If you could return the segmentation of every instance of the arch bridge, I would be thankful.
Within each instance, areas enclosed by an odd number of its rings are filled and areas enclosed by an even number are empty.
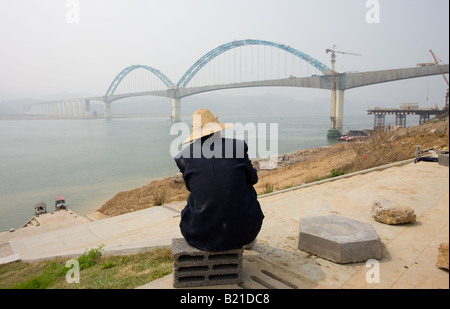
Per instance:
[[[332,72],[330,68],[318,60],[296,49],[286,45],[262,40],[247,39],[223,44],[208,52],[200,58],[187,70],[176,84],[158,69],[145,65],[130,65],[118,73],[111,83],[104,96],[45,103],[39,103],[32,106],[31,113],[85,117],[90,114],[90,100],[96,100],[104,102],[105,108],[105,118],[111,118],[111,103],[117,100],[130,97],[151,95],[166,97],[172,99],[172,122],[180,121],[181,115],[181,98],[206,92],[219,90],[252,87],[301,87],[331,90],[331,95],[337,99],[332,101],[330,118],[336,120],[331,122],[330,129],[342,131],[343,125],[344,95],[345,90],[384,82],[449,73],[449,64],[365,72],[345,73]],[[144,78],[139,78],[147,89],[127,91],[118,91],[127,78],[139,71],[151,74],[159,84],[159,88],[153,86],[148,89],[150,82]],[[296,70],[297,60],[306,65],[308,74],[302,77]],[[224,82],[225,76],[222,81],[216,82],[216,75],[233,75]],[[269,47],[270,53],[265,48],[262,52],[257,48],[255,53],[254,47]],[[261,78],[260,71],[269,72]],[[278,56],[273,57],[274,50],[278,50]],[[310,69],[318,73],[310,75]],[[225,56],[219,57],[224,54],[228,54],[228,61]],[[197,78],[202,81],[193,84]],[[285,58],[279,55],[281,50]],[[199,78],[202,74],[208,77]],[[244,73],[246,78],[241,78]]]

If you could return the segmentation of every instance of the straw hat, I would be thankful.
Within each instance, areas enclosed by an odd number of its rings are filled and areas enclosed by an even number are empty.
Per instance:
[[[192,117],[192,132],[189,138],[183,142],[183,144],[188,143],[192,141],[211,134],[234,126],[233,124],[223,124],[218,121],[218,117],[216,117],[207,109],[202,109],[195,111]]]

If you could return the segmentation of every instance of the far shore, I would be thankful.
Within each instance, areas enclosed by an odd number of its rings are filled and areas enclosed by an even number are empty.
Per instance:
[[[0,114],[0,121],[3,120],[73,120],[94,119],[92,120],[99,119],[104,119],[104,114],[99,114],[95,117],[89,116],[91,117],[70,117],[64,116],[42,115],[38,115],[16,114]],[[168,114],[159,113],[155,114],[125,114],[127,113],[122,114],[116,113],[118,114],[112,114],[111,117],[112,119],[117,118],[117,119],[124,118],[138,118],[159,117],[167,117],[168,120],[170,120]]]

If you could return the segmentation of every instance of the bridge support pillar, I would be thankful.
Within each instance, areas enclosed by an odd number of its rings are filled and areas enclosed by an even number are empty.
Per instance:
[[[395,125],[396,127],[399,126],[403,128],[406,128],[406,114],[398,113],[396,115]]]
[[[339,136],[343,129],[343,123],[344,101],[344,90],[331,90],[331,105],[330,118],[331,122],[330,125],[330,129],[328,133],[328,137],[335,137]]]
[[[63,104],[63,117],[69,117],[69,103],[66,101],[64,101]]]
[[[376,132],[384,132],[385,124],[385,114],[383,113],[376,114],[378,113],[374,114],[374,125],[373,130]]]
[[[111,102],[104,102],[104,111],[105,119],[110,119],[111,117]]]
[[[336,129],[340,132],[342,133],[343,127],[343,123],[344,103],[344,90],[336,90]]]
[[[171,118],[172,122],[177,122],[181,121],[181,99],[172,99],[172,114]]]
[[[78,100],[77,104],[78,106],[78,117],[80,118],[84,118],[85,116],[85,107],[84,100]]]
[[[421,113],[419,116],[419,125],[420,125],[430,120],[430,114],[428,113]]]
[[[67,117],[69,118],[73,118],[73,112],[74,110],[73,105],[73,101],[71,100],[70,99],[67,103]]]
[[[72,107],[73,111],[72,112],[72,116],[73,118],[77,118],[78,116],[78,104],[77,100],[72,100]]]
[[[84,107],[85,113],[85,117],[90,117],[90,100],[86,100],[88,99],[84,100]]]

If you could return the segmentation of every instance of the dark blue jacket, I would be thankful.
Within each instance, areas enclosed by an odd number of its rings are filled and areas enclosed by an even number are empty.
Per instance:
[[[175,158],[176,164],[182,173],[187,188],[190,192],[186,206],[181,213],[180,229],[183,236],[190,245],[204,251],[221,251],[240,248],[254,240],[260,230],[264,216],[262,212],[253,186],[258,180],[257,172],[252,166],[247,153],[247,144],[241,140],[220,138],[222,137],[213,135],[198,140],[182,150]]]

